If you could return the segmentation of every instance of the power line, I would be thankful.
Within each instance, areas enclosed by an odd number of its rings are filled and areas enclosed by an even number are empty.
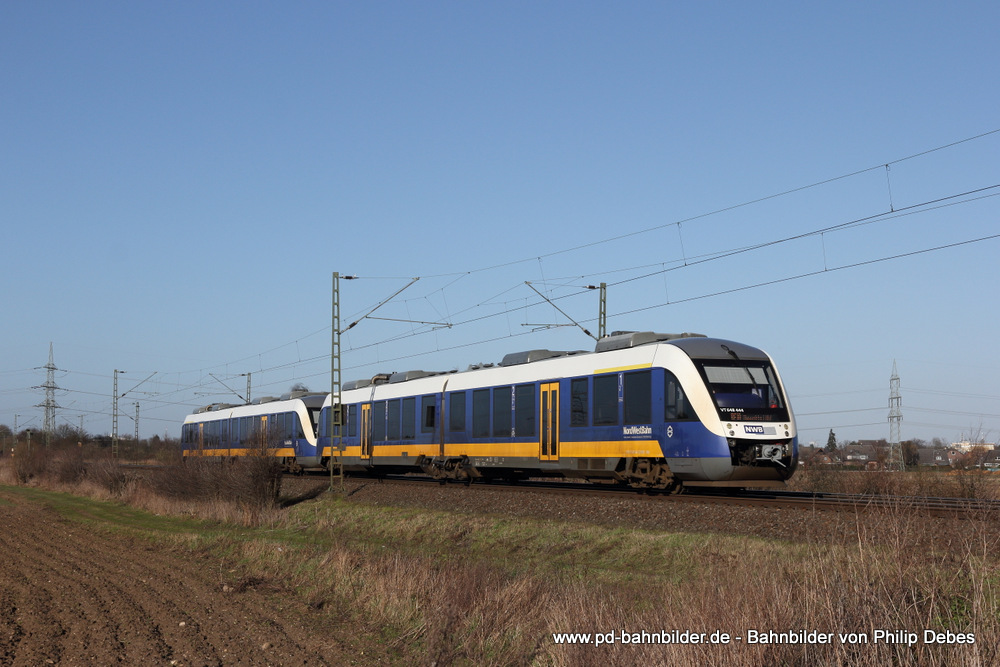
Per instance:
[[[454,275],[469,275],[564,254],[661,230],[675,225],[679,227],[683,223],[688,223],[782,197],[830,184],[866,173],[884,169],[888,166],[900,163],[1000,133],[1000,128],[989,131],[883,163],[812,183],[693,216],[679,220],[583,244],[533,257],[516,260],[459,273],[450,273],[425,276],[430,278]]]
[[[441,291],[470,275],[527,262],[534,262],[543,259],[632,237],[641,234],[657,231],[671,226],[694,221],[815,188],[870,172],[883,169],[887,166],[901,163],[1000,133],[1000,128],[992,130],[935,147],[917,152],[910,155],[801,186],[775,193],[679,220],[615,236],[592,242],[570,247],[531,257],[467,271],[433,274],[423,277],[428,278],[449,277],[454,276],[455,280],[435,292]],[[714,253],[695,262],[691,262],[689,258],[685,260],[683,266],[631,278],[612,284],[614,286],[648,277],[694,264],[721,259],[734,255],[798,239],[879,221],[894,213],[898,215],[903,211],[929,206],[935,203],[945,201],[948,197],[921,204],[850,221],[836,225],[752,246]],[[296,340],[253,355],[249,355],[240,359],[209,367],[229,366],[273,352],[329,330],[329,325]],[[514,310],[508,309],[497,313],[467,320],[460,324],[465,324],[497,316],[510,314]],[[482,305],[487,301],[459,311],[457,315]],[[791,280],[815,274],[804,274],[784,279]],[[860,263],[830,270],[836,270],[864,265]],[[553,299],[555,300],[577,296],[580,292]],[[373,345],[394,342],[395,338],[391,338]],[[402,277],[379,277],[383,279],[405,279]],[[362,349],[367,346],[352,348],[348,347],[348,351]],[[639,311],[626,311],[618,315],[631,314]],[[748,289],[755,286],[749,286],[735,290]],[[953,197],[965,196],[970,193],[964,193]],[[707,298],[715,295],[706,295],[698,298]],[[258,371],[268,371],[261,366]],[[731,290],[717,294],[731,293]],[[989,186],[994,189],[1000,185]],[[677,301],[669,303],[679,303],[684,301]],[[535,303],[529,306],[541,305]],[[765,285],[774,283],[760,283]],[[651,307],[660,307],[666,304]],[[503,293],[515,288],[510,288]]]

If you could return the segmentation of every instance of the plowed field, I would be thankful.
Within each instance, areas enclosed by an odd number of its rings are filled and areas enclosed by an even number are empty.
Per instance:
[[[192,556],[190,551],[160,547],[136,537],[92,529],[85,523],[66,520],[53,510],[21,496],[0,492],[0,664],[5,665],[289,665],[338,665],[353,662],[350,650],[327,633],[302,621],[310,616],[294,598],[256,590],[245,582],[227,581],[227,571],[207,557]]]

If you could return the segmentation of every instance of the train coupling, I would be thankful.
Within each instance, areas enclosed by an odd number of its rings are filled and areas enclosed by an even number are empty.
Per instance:
[[[787,445],[777,444],[766,444],[760,446],[757,461],[769,461],[782,467],[788,467],[780,460],[787,456],[786,451]]]

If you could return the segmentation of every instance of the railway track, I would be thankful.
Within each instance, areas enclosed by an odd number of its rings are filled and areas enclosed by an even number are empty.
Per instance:
[[[382,484],[395,484],[468,486],[472,493],[478,488],[502,489],[518,493],[544,493],[561,495],[641,498],[654,502],[694,503],[823,511],[890,511],[913,512],[928,516],[969,517],[990,514],[1000,517],[1000,501],[946,497],[886,496],[866,494],[818,493],[775,490],[723,490],[690,488],[679,494],[668,494],[616,485],[563,481],[528,480],[514,483],[498,481],[487,483],[478,482],[470,485],[460,482],[444,482],[428,477],[416,475],[364,476],[352,475],[350,479]],[[326,476],[325,472],[315,476]]]

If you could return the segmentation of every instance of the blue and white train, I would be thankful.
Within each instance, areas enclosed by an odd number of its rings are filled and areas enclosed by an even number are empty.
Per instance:
[[[202,408],[187,417],[182,426],[181,438],[184,456],[230,457],[258,453],[279,457],[289,471],[301,471],[305,466],[314,467],[321,465],[317,450],[317,429],[320,410],[328,393],[292,392],[279,398],[271,397],[260,398],[248,405],[214,404]]]
[[[797,469],[798,439],[788,398],[772,360],[765,352],[744,344],[696,335],[636,332],[612,335],[599,341],[594,352],[560,352],[537,350],[507,355],[498,365],[442,374],[420,371],[380,375],[365,381],[345,383],[341,396],[339,436],[331,439],[331,396],[323,399],[317,437],[292,439],[292,445],[274,450],[292,469],[342,464],[347,471],[390,474],[421,471],[441,479],[520,479],[532,477],[578,478],[672,491],[695,486],[738,487],[781,486]],[[203,437],[202,413],[187,418],[186,455],[225,455],[241,442],[233,436],[210,447],[193,438]],[[237,410],[264,414],[270,404],[231,409],[234,420]]]

